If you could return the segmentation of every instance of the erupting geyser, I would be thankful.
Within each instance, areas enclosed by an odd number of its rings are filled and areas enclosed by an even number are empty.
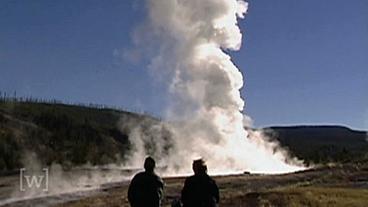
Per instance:
[[[185,173],[191,171],[190,163],[194,158],[202,157],[207,160],[210,173],[215,174],[233,173],[247,170],[252,172],[271,173],[292,172],[303,168],[298,163],[289,159],[284,151],[279,149],[277,144],[266,141],[259,132],[248,133],[244,128],[244,119],[250,119],[242,114],[244,103],[239,91],[243,85],[243,79],[242,75],[225,50],[240,50],[242,36],[237,23],[237,18],[243,18],[247,10],[247,3],[240,0],[148,0],[150,31],[157,39],[157,53],[152,59],[150,67],[155,70],[171,77],[170,87],[171,101],[168,111],[168,120],[174,120],[170,126],[175,135],[174,146],[167,157],[158,158],[169,167],[167,173]]]

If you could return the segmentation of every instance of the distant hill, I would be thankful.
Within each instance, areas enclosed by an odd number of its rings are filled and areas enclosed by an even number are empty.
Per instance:
[[[151,125],[160,125],[160,120],[150,116],[113,109],[72,105],[57,103],[38,103],[30,101],[21,101],[5,99],[0,99],[0,173],[9,172],[22,166],[22,161],[29,152],[35,153],[43,164],[58,163],[67,168],[88,163],[96,165],[119,162],[124,162],[125,158],[131,151],[131,145],[129,139],[129,135],[134,128],[140,127],[142,133],[148,138],[145,147],[149,150],[155,150],[149,148],[156,138],[162,138],[166,144],[165,149],[169,150],[171,133],[163,127],[150,130]],[[366,139],[366,132],[356,131],[341,126],[298,126],[296,127],[272,127],[264,129],[265,133],[273,139],[279,141],[283,147],[288,148],[291,153],[301,159],[315,163],[359,161],[364,159],[368,151],[368,143]]]
[[[281,145],[289,149],[290,152],[295,156],[303,159],[308,162],[320,163],[335,162],[340,162],[363,161],[368,160],[368,146],[367,131],[357,131],[341,126],[291,126],[289,127],[273,127],[265,128],[264,131],[268,136],[279,141]]]

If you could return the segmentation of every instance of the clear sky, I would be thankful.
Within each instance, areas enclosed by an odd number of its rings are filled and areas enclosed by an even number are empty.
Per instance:
[[[246,101],[245,112],[253,118],[256,126],[311,124],[342,124],[357,129],[368,129],[368,0],[312,0],[306,1],[284,0],[275,1],[265,0],[251,0],[246,18],[240,21],[240,27],[244,33],[243,46],[239,52],[231,52],[234,61],[245,77],[245,86],[241,92]],[[135,28],[145,18],[144,0],[66,0],[60,1],[38,0],[27,1],[21,0],[0,0],[0,91],[11,92],[16,91],[19,96],[32,96],[42,98],[53,98],[69,102],[96,103],[126,107],[132,109],[148,111],[154,114],[162,114],[165,108],[165,90],[163,86],[146,67],[147,60],[132,61],[121,56],[132,47],[132,34]]]

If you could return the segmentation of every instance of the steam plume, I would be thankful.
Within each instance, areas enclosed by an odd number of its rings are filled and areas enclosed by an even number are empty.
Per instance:
[[[175,137],[175,144],[170,155],[162,160],[177,172],[189,172],[191,159],[202,157],[207,159],[211,173],[231,173],[237,171],[247,170],[255,172],[266,172],[270,173],[296,171],[299,167],[286,163],[285,153],[277,150],[277,146],[264,140],[261,134],[254,133],[250,134],[244,129],[243,120],[249,120],[249,117],[243,115],[244,102],[240,95],[240,90],[243,85],[243,78],[238,68],[234,65],[226,50],[240,50],[242,35],[237,24],[237,18],[243,18],[248,6],[246,2],[239,0],[148,0],[149,19],[151,32],[158,40],[157,51],[149,66],[158,73],[168,74],[173,79],[170,83],[171,102],[168,112],[168,118],[175,121],[170,125]]]

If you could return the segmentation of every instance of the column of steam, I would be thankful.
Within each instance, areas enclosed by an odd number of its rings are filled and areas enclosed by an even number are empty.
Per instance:
[[[153,59],[151,67],[168,70],[173,76],[170,88],[174,100],[169,110],[170,118],[180,119],[180,125],[174,128],[176,136],[176,147],[167,161],[171,165],[178,164],[179,168],[183,172],[190,170],[190,163],[193,158],[203,157],[207,160],[212,173],[232,173],[245,170],[260,172],[282,172],[295,170],[298,168],[286,164],[282,153],[275,154],[266,142],[247,139],[248,134],[244,129],[242,112],[244,104],[239,91],[243,85],[243,77],[228,55],[222,50],[239,50],[242,36],[237,23],[237,18],[243,18],[247,8],[247,3],[239,0],[149,0],[149,15],[154,33],[160,37],[160,47],[157,56]]]

